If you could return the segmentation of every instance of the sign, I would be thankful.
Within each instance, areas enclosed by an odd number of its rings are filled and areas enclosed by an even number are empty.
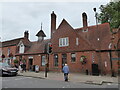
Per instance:
[[[112,58],[112,60],[120,60],[120,58]]]
[[[17,59],[15,58],[17,57],[13,57],[13,60]]]
[[[32,59],[33,59],[33,56],[30,56],[27,58]]]

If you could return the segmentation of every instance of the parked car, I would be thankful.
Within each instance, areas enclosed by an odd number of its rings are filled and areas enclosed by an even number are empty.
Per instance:
[[[9,65],[6,63],[0,63],[0,76],[9,75],[11,76],[14,75],[16,76],[18,72],[18,69]]]

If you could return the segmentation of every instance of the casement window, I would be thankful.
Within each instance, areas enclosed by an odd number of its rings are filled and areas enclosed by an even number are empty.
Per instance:
[[[81,31],[85,32],[88,32],[88,28],[84,29]]]
[[[54,66],[58,66],[58,54],[54,54]]]
[[[79,45],[79,40],[80,39],[76,38],[76,45]]]
[[[71,53],[71,62],[75,62],[76,60],[76,54],[75,53]]]
[[[46,57],[45,56],[41,56],[41,66],[45,66]]]
[[[59,38],[59,47],[69,46],[69,38],[67,37],[63,38]]]

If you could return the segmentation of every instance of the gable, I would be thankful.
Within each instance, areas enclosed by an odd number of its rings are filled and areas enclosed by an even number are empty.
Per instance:
[[[87,50],[91,50],[92,49],[90,44],[84,39],[83,38],[82,36],[77,33],[76,32],[71,26],[65,19],[63,19],[57,30],[55,32],[52,37],[52,41],[51,39],[53,47],[53,52],[67,52],[74,51]],[[63,39],[65,40],[63,41],[66,41],[67,39],[68,43],[66,42],[63,42],[67,44],[65,45],[63,45],[63,43],[61,48],[60,43],[60,42],[64,40],[60,40]]]
[[[19,41],[25,38],[18,38],[16,39],[15,39],[7,41],[2,42],[2,47],[15,46],[19,44],[17,43],[21,42]]]
[[[19,46],[23,44],[24,45],[21,39],[17,46]]]
[[[65,37],[72,35],[69,33],[75,34],[74,30],[70,24],[69,24],[64,18],[58,27],[53,35],[53,38],[55,36],[60,37],[64,37],[67,36]]]

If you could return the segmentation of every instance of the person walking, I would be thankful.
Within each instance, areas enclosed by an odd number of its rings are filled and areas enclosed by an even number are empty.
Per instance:
[[[23,72],[23,63],[24,62],[20,61],[19,69],[22,74]]]
[[[26,63],[23,63],[23,71],[27,72],[26,71]]]
[[[68,80],[69,68],[67,64],[66,63],[64,67],[63,67],[64,79],[65,81],[69,81]]]

